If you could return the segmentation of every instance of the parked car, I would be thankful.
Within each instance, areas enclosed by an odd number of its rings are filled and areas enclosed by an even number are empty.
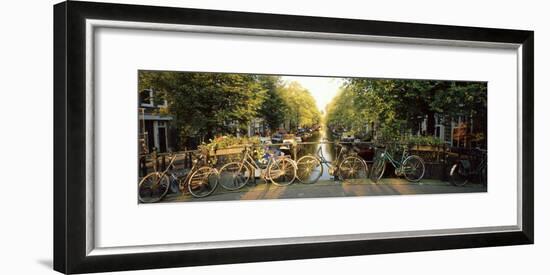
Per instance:
[[[269,145],[272,144],[272,139],[269,137],[260,137],[260,140],[261,144],[265,145]]]
[[[283,135],[279,133],[277,133],[272,135],[271,139],[273,143],[282,143],[283,141]]]
[[[302,141],[307,139],[311,137],[313,135],[307,130],[303,131],[298,131],[296,135],[296,138],[298,142],[302,142]]]
[[[297,142],[296,137],[295,135],[291,134],[286,134],[282,136],[284,137],[283,138],[282,143],[293,144]]]
[[[355,134],[354,136],[353,132],[344,132],[340,138],[341,141],[346,142],[353,142],[355,139]]]

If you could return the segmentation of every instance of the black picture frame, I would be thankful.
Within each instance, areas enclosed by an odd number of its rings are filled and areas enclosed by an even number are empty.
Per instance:
[[[54,269],[63,273],[80,273],[236,263],[360,255],[495,246],[530,244],[534,243],[534,119],[534,31],[529,31],[390,22],[225,11],[69,1],[54,5]],[[334,242],[325,242],[213,249],[91,256],[86,253],[86,138],[85,88],[86,68],[85,50],[86,32],[85,20],[90,18],[123,21],[215,26],[362,35],[405,38],[419,38],[520,44],[522,56],[520,65],[522,82],[521,115],[521,160],[522,164],[521,185],[521,230],[510,232],[502,232],[391,238]]]

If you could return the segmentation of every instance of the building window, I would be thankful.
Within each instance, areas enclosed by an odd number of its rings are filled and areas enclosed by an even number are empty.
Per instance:
[[[151,107],[155,106],[153,104],[153,94],[152,90],[148,89],[144,90],[139,93],[139,101],[141,106]]]
[[[167,102],[163,95],[160,93],[156,93],[151,89],[147,89],[140,92],[139,95],[140,106],[149,107],[161,107],[166,108],[167,106]]]
[[[159,92],[155,93],[154,94],[154,104],[158,107],[166,108],[167,106],[167,102],[163,93],[157,93]]]

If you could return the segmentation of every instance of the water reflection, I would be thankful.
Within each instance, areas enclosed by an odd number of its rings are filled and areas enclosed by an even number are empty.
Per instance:
[[[313,142],[316,144],[303,144],[299,150],[297,158],[307,155],[319,156],[320,152],[322,155],[326,161],[332,162],[335,154],[334,145],[333,143],[321,143],[323,142],[332,141],[332,137],[324,131],[318,131],[313,133],[312,137],[307,140],[304,140],[304,142]],[[333,178],[329,173],[329,167],[325,164],[323,164],[323,173],[319,179],[320,180],[329,180]],[[318,154],[319,147],[321,149]]]

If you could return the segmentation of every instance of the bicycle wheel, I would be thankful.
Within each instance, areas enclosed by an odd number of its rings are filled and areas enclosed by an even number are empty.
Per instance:
[[[372,181],[377,182],[381,179],[385,171],[386,165],[386,163],[384,159],[376,159],[373,164],[371,170],[370,177]]]
[[[297,172],[296,164],[291,160],[287,158],[279,158],[271,163],[268,167],[267,174],[269,175],[265,178],[270,180],[274,184],[278,186],[285,186],[289,185],[295,181]]]
[[[217,171],[213,168],[207,166],[203,166],[191,174],[189,181],[187,185],[188,189],[192,196],[199,198],[206,197],[214,192],[218,184],[218,175]]]
[[[422,179],[424,175],[425,171],[425,167],[424,162],[421,158],[415,155],[411,155],[404,160],[402,165],[403,171],[403,173],[406,179],[412,182],[416,182]]]
[[[232,162],[223,166],[219,171],[219,184],[225,189],[230,191],[239,189],[246,185],[251,176],[250,168],[239,162]]]
[[[347,156],[342,162],[339,167],[338,171],[340,176],[342,180],[348,180],[346,181],[354,180],[363,179],[367,178],[368,173],[368,169],[366,164],[361,158],[354,156]]]
[[[323,166],[319,160],[319,159],[311,155],[307,155],[300,158],[296,163],[297,168],[297,172],[296,177],[302,183],[309,184],[316,183],[323,173]]]
[[[449,179],[452,184],[456,186],[464,186],[468,181],[468,172],[467,170],[462,163],[462,162],[458,161],[460,162],[455,163],[451,168],[449,176]]]
[[[169,177],[165,174],[158,172],[152,172],[147,175],[139,182],[138,189],[138,197],[140,202],[145,203],[151,203],[160,201],[167,193],[169,188],[170,182]]]

